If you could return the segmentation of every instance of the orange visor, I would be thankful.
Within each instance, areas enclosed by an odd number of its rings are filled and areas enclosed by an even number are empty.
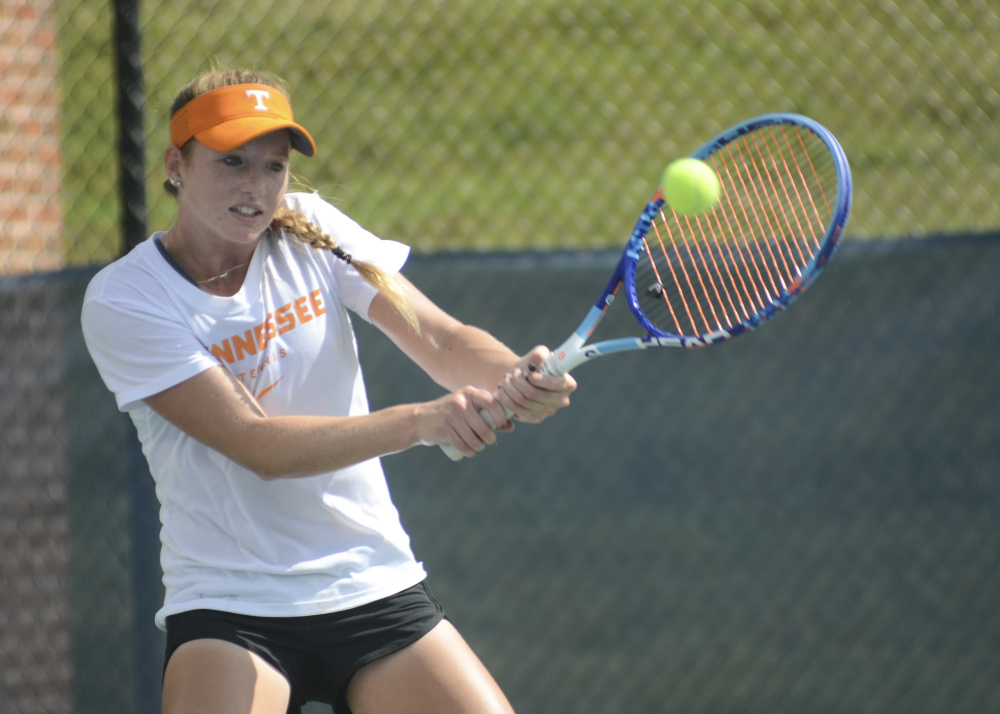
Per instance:
[[[210,149],[220,152],[230,151],[258,137],[279,129],[286,129],[291,133],[291,147],[310,157],[314,156],[316,149],[313,139],[303,127],[294,122],[290,103],[282,92],[273,87],[259,84],[239,84],[210,91],[195,97],[174,114],[170,122],[170,139],[174,145],[181,147],[193,137]]]

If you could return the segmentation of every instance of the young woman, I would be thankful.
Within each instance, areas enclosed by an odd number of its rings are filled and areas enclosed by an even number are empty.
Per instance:
[[[413,555],[388,492],[378,457],[420,445],[450,444],[470,458],[498,438],[479,411],[487,412],[501,432],[513,428],[506,414],[537,423],[568,404],[573,378],[542,375],[537,369],[549,352],[541,346],[520,358],[486,332],[459,322],[434,305],[398,273],[408,254],[406,246],[378,239],[314,194],[286,194],[290,151],[315,154],[312,136],[294,120],[287,96],[278,83],[258,73],[226,70],[200,76],[181,90],[172,107],[165,187],[178,201],[175,222],[96,275],[87,291],[82,316],[85,339],[104,380],[137,427],[161,503],[161,558],[167,595],[156,621],[168,633],[162,709],[166,713],[295,713],[305,701],[328,702],[339,714],[510,712],[508,701],[425,588],[425,571]],[[369,412],[348,310],[373,323],[449,393],[433,401]]]

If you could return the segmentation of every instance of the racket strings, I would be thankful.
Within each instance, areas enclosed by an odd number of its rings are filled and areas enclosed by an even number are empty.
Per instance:
[[[802,274],[820,247],[832,214],[831,197],[835,195],[836,167],[823,141],[805,128],[785,125],[772,125],[753,130],[718,148],[706,160],[719,177],[721,189],[719,202],[705,214],[685,218],[665,205],[647,233],[644,254],[636,269],[636,289],[641,308],[651,322],[664,332],[681,335],[702,335],[743,324],[753,326],[759,316],[766,315],[789,294],[801,286]]]

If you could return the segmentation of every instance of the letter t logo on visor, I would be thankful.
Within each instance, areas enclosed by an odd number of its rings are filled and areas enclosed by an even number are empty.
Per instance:
[[[270,94],[268,91],[260,90],[246,90],[246,95],[248,98],[253,97],[257,100],[254,109],[260,111],[269,111],[269,107],[264,103],[264,99],[270,98]]]

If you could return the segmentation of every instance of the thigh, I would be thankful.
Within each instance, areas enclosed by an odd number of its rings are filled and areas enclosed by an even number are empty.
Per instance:
[[[420,714],[514,714],[511,706],[495,681],[451,623],[445,620],[418,641],[397,652],[364,667],[353,677],[347,691],[347,698],[353,714],[387,714],[404,711]]]
[[[286,714],[290,695],[289,684],[282,674],[259,656],[235,644],[219,640],[199,639],[182,644],[172,655],[165,669],[163,688],[163,714]]]

